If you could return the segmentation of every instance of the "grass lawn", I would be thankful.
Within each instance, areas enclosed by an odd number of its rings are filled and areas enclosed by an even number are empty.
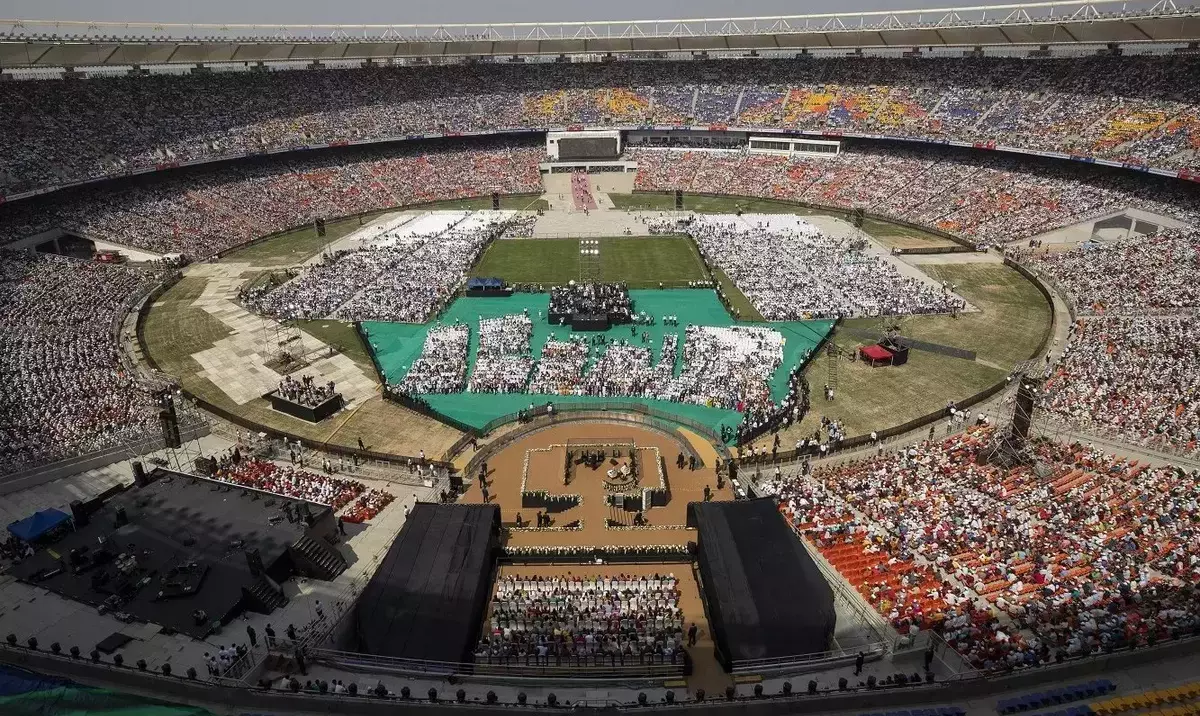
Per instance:
[[[195,277],[184,277],[162,296],[149,312],[144,323],[144,333],[148,351],[161,370],[177,377],[192,374],[202,368],[191,358],[192,354],[212,347],[214,343],[233,332],[226,325],[202,309],[191,304],[203,293],[208,279]]]
[[[657,288],[660,282],[667,286],[679,286],[695,280],[708,280],[709,276],[693,242],[688,237],[616,237],[599,239],[601,275],[604,281],[624,281],[632,288]],[[472,276],[499,277],[511,283],[563,284],[580,278],[579,244],[577,239],[509,239],[494,241],[471,272]]]
[[[1000,264],[948,264],[926,263],[918,266],[934,278],[956,284],[961,295],[981,311],[960,314],[957,319],[940,316],[918,316],[905,319],[902,330],[903,334],[920,340],[974,350],[980,360],[996,364],[1007,370],[1017,363],[1028,359],[1046,334],[1051,330],[1052,312],[1037,288],[1015,271]]]
[[[351,359],[370,375],[375,375],[375,369],[370,357],[353,323],[329,319],[320,319],[316,320],[297,320],[296,325],[302,330],[334,348]]]
[[[1051,328],[1051,311],[1036,288],[1016,272],[1000,264],[929,264],[920,265],[929,275],[957,284],[960,292],[979,310],[954,319],[947,316],[921,316],[903,319],[902,334],[916,339],[976,351],[978,359],[971,361],[918,350],[911,351],[907,366],[871,368],[864,363],[837,357],[837,389],[834,403],[822,401],[822,387],[828,382],[830,357],[823,355],[805,369],[813,395],[813,408],[804,421],[781,435],[784,449],[791,449],[798,438],[810,436],[823,416],[844,421],[851,436],[900,424],[943,408],[949,400],[963,400],[1004,378],[1015,363],[1026,360]],[[854,351],[871,340],[840,331],[832,341],[844,352]],[[874,332],[879,328],[879,319],[857,319],[844,322],[845,327]]]

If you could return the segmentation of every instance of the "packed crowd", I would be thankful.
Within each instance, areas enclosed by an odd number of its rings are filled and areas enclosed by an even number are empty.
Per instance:
[[[777,424],[799,409],[798,399],[790,392],[782,407],[772,399],[772,381],[784,358],[784,338],[778,331],[764,327],[733,326],[725,327],[687,325],[683,334],[682,368],[676,376],[676,364],[680,356],[680,335],[671,331],[663,335],[656,361],[645,333],[640,344],[623,338],[568,336],[566,340],[548,338],[537,361],[531,355],[532,320],[526,313],[479,320],[479,346],[466,390],[475,393],[514,393],[657,399],[734,410],[751,416],[753,425]],[[460,392],[468,367],[468,327],[461,323],[432,329],[427,336],[421,355],[397,388],[408,395]],[[593,363],[588,367],[593,342],[601,346]]]
[[[731,59],[707,62],[481,63],[441,66],[113,77],[74,82],[17,80],[0,88],[0,195],[182,162],[426,133],[576,125],[721,125],[867,133],[996,143],[1037,150],[1055,150],[1170,168],[1197,168],[1200,143],[1200,61],[1187,54],[1039,59],[998,58],[883,58]]]
[[[1003,669],[1049,662],[1059,655],[1073,656],[1193,631],[1200,623],[1200,595],[1193,589],[1200,567],[1197,533],[1200,474],[1171,467],[1153,468],[1079,444],[1034,443],[1040,470],[1031,465],[1005,470],[976,461],[993,437],[991,427],[971,427],[964,434],[919,444],[891,453],[791,476],[777,475],[764,486],[778,497],[781,510],[810,538],[863,596],[902,630],[935,628],[978,669]]]
[[[524,577],[506,574],[497,581],[489,619],[489,635],[482,639],[476,651],[476,660],[483,661],[490,657],[623,655],[628,656],[654,654],[669,658],[682,649],[685,628],[680,608],[678,584],[674,576],[584,578],[580,577]]]
[[[669,399],[735,410],[739,412],[759,411],[772,406],[770,383],[783,360],[784,337],[777,331],[769,328],[740,326],[720,327],[688,325],[685,330],[683,369],[678,379],[669,381],[666,393]]]
[[[1108,212],[1133,207],[1177,218],[1193,225],[1200,223],[1200,195],[1192,184],[1145,174],[1106,170],[1074,164],[1035,163],[1015,156],[948,148],[845,145],[837,157],[785,156],[752,153],[634,149],[627,154],[638,163],[636,190],[743,195],[808,203],[845,210],[861,208],[871,213],[957,235],[982,247],[1022,239]]]
[[[862,241],[851,236],[834,236],[795,216],[746,215],[737,217],[696,216],[688,223],[688,230],[709,263],[722,269],[766,320],[784,320],[954,312],[965,308],[965,301],[951,292],[913,276],[901,274],[890,258],[869,252]],[[676,224],[672,219],[663,219],[652,228],[665,229]]]
[[[1193,315],[1183,316],[1106,316],[1080,320],[1071,327],[1068,343],[1046,382],[1040,404],[1054,416],[1086,430],[1098,428],[1120,434],[1124,441],[1154,448],[1165,448],[1195,453],[1200,435],[1200,338]]]
[[[5,399],[0,407],[0,475],[46,462],[120,446],[157,428],[158,409],[151,395],[142,388],[122,361],[116,326],[128,301],[147,292],[156,280],[151,273],[130,267],[23,252],[0,252],[0,381],[5,387]]]
[[[360,523],[371,520],[381,512],[386,507],[394,501],[394,496],[388,492],[372,488],[368,490],[354,501],[341,515],[342,521],[352,523]]]
[[[479,344],[476,361],[467,390],[476,393],[524,393],[534,364],[530,353],[530,344],[532,337],[532,321],[527,314],[513,314],[500,317],[479,320]]]
[[[573,336],[564,341],[550,339],[545,343],[534,370],[534,374],[529,386],[529,392],[536,394],[559,394],[570,393],[581,383],[588,360],[590,349],[589,343],[581,336]]]
[[[557,316],[560,321],[568,322],[571,316],[579,314],[599,314],[606,315],[615,323],[628,322],[633,315],[633,305],[626,286],[622,284],[594,283],[576,283],[572,281],[569,285],[551,287],[550,291],[549,312],[552,323]]]
[[[427,333],[420,355],[408,371],[397,388],[407,394],[455,393],[462,391],[466,383],[467,360],[470,334],[468,325],[463,322],[450,325],[437,325]]]
[[[1200,306],[1200,284],[1195,280],[1200,274],[1200,227],[1164,230],[1149,237],[1135,234],[1109,243],[1087,242],[1074,250],[1057,252],[1020,250],[1014,253],[1017,258],[1050,277],[1071,297],[1078,311],[1088,314],[1135,315],[1190,312]]]
[[[273,158],[216,167],[200,168],[153,177],[153,181],[112,187],[72,189],[61,195],[0,204],[0,244],[57,227],[85,236],[160,253],[180,253],[193,260],[207,257],[262,236],[299,226],[311,225],[315,219],[351,216],[399,206],[488,195],[494,191],[504,194],[540,192],[539,151],[533,142],[507,143],[460,138],[451,145],[429,142],[415,147],[384,146]]]
[[[1107,243],[1089,242],[1066,252],[1016,250],[1013,255],[1048,278],[1065,292],[1079,314],[1057,363],[1049,367],[1040,405],[1058,420],[1087,431],[1118,434],[1122,440],[1156,449],[1195,454],[1200,433],[1200,405],[1195,398],[1200,390],[1200,349],[1194,319],[1200,303],[1197,285],[1200,232],[1193,228],[1166,230],[1150,236],[1133,235]]]
[[[359,248],[329,254],[316,264],[276,290],[251,297],[248,303],[257,311],[282,318],[315,318],[333,315],[347,321],[423,322],[440,311],[464,282],[466,273],[479,257],[485,247],[503,228],[480,213],[463,213],[454,223],[427,233],[416,233]]]
[[[325,384],[318,384],[312,376],[302,376],[298,380],[287,374],[279,383],[277,391],[279,395],[291,402],[311,407],[324,403],[336,394],[334,381],[330,381]]]
[[[354,480],[324,475],[291,466],[281,467],[275,463],[255,458],[244,458],[224,463],[213,478],[220,481],[273,493],[286,497],[330,505],[336,512],[360,496],[366,488],[362,483]]]

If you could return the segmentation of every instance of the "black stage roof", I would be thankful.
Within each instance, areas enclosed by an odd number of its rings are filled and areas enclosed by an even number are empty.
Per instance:
[[[727,670],[747,661],[805,656],[827,651],[836,623],[833,592],[808,553],[778,511],[776,501],[767,498],[745,501],[694,503],[688,505],[688,524],[698,529],[698,563],[718,658]]]
[[[480,634],[481,619],[489,595],[491,576],[499,541],[500,511],[496,505],[440,505],[421,503],[414,506],[401,531],[358,601],[356,616],[358,650],[369,654],[416,660],[458,663],[468,661]]]
[[[127,600],[113,610],[201,639],[211,631],[211,623],[234,616],[243,599],[243,589],[256,583],[243,550],[258,549],[268,575],[277,564],[289,568],[288,548],[306,533],[304,522],[288,523],[282,505],[303,502],[159,469],[152,472],[149,485],[132,488],[105,501],[81,526],[11,569],[17,578],[40,586],[67,598],[99,607],[120,586]],[[78,569],[70,569],[70,553],[77,548],[86,548],[86,555]],[[175,596],[159,599],[159,591],[170,590],[165,581],[186,587]],[[117,568],[123,554],[134,556],[134,567],[123,572]],[[311,515],[322,518],[330,507],[307,502]],[[208,612],[208,623],[197,625],[192,615],[197,610]],[[170,569],[189,564],[196,565],[168,578]],[[118,527],[117,512],[123,508],[128,523]],[[89,557],[104,552],[99,564],[92,564]],[[101,549],[100,538],[107,539],[107,549]],[[276,569],[276,579],[288,576]]]

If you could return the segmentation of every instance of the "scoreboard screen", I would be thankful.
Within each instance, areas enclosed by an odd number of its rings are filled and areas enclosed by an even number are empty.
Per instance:
[[[616,159],[618,155],[618,142],[616,138],[564,138],[558,140],[558,152],[560,160]]]

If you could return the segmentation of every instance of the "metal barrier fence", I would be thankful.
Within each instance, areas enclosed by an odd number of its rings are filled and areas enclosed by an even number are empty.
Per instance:
[[[717,696],[701,705],[685,695],[683,703],[650,702],[643,706],[636,702],[604,704],[619,711],[647,708],[675,713],[698,711],[764,716],[867,710],[934,703],[961,702],[1020,691],[1025,693],[1042,685],[1112,673],[1164,660],[1192,658],[1200,652],[1200,632],[1184,635],[1150,646],[1121,648],[1086,656],[1067,658],[1063,663],[1025,669],[997,671],[988,674],[973,672],[935,682],[904,686],[852,687],[843,692],[826,683],[814,695],[799,691],[717,700]],[[515,709],[552,709],[544,703],[480,700],[486,684],[464,683],[470,690],[462,702],[443,693],[438,701],[388,694],[381,696],[371,693],[348,694],[295,692],[208,681],[179,673],[162,674],[160,664],[147,664],[146,669],[119,666],[97,654],[96,660],[0,642],[0,663],[116,689],[150,694],[163,699],[245,710],[276,712],[325,711],[351,716],[394,713],[398,707],[436,709],[445,714],[502,714]],[[599,708],[577,710],[600,714]]]
[[[308,652],[313,660],[348,668],[375,670],[401,674],[425,674],[474,676],[563,678],[578,679],[656,679],[682,677],[688,669],[685,651],[668,658],[659,653],[635,655],[607,654],[560,656],[541,656],[533,655],[506,657],[487,656],[481,661],[460,663],[415,660],[325,649],[314,649]]]

